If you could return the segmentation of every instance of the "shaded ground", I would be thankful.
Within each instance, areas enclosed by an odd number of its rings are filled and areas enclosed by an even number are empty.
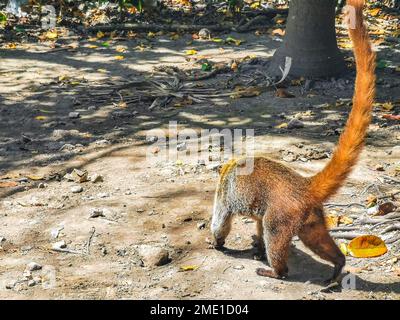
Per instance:
[[[311,254],[295,238],[289,264],[290,278],[286,281],[260,278],[255,273],[255,269],[264,263],[253,259],[252,236],[256,230],[254,224],[246,219],[237,218],[227,244],[227,252],[211,250],[206,240],[209,236],[208,227],[217,177],[215,168],[220,161],[213,161],[204,166],[182,153],[181,161],[162,161],[154,153],[150,159],[146,155],[155,148],[145,141],[146,130],[166,127],[169,121],[177,121],[180,128],[255,129],[257,152],[278,160],[287,159],[288,150],[301,155],[306,148],[329,154],[347,117],[349,106],[347,102],[337,103],[338,99],[350,99],[352,94],[354,73],[350,72],[345,78],[329,81],[318,81],[306,89],[303,84],[287,88],[297,97],[291,99],[277,98],[271,88],[257,97],[236,99],[221,97],[179,107],[171,106],[149,112],[149,102],[129,104],[121,110],[121,106],[104,103],[76,103],[86,95],[61,79],[67,78],[92,85],[153,75],[154,66],[172,64],[184,69],[193,67],[184,51],[193,48],[213,62],[225,62],[254,55],[259,58],[254,70],[263,70],[278,42],[267,36],[231,35],[237,38],[245,38],[246,42],[238,47],[200,41],[187,44],[191,39],[190,34],[172,42],[166,35],[146,41],[146,50],[137,50],[140,39],[114,43],[110,48],[92,49],[82,41],[75,50],[52,53],[36,53],[47,48],[27,44],[14,50],[1,50],[0,70],[3,80],[0,89],[0,173],[6,181],[16,181],[18,186],[0,189],[0,235],[6,239],[0,252],[0,298],[93,298],[174,299],[189,298],[256,299],[400,299],[400,287],[397,261],[399,242],[392,243],[386,255],[377,259],[360,260],[348,258],[349,270],[356,275],[356,290],[342,290],[326,293],[320,291],[332,268]],[[399,187],[383,177],[394,175],[400,160],[398,123],[380,118],[383,112],[377,107],[361,162],[341,192],[332,202],[339,203],[364,202],[366,197],[362,192],[372,182],[383,192],[392,192]],[[29,287],[26,282],[14,284],[21,278],[26,265],[32,260],[46,267],[55,278],[54,286],[48,289],[39,284]],[[378,71],[378,102],[399,100],[399,74],[388,68]],[[169,250],[171,262],[163,266],[143,266],[137,246],[145,244]],[[75,167],[104,176],[104,182],[82,184],[83,193],[73,194],[70,188],[76,184],[61,178]],[[327,159],[310,160],[304,159],[291,162],[290,166],[307,175],[317,172]],[[304,123],[304,127],[292,130],[276,127],[296,116]],[[230,73],[202,82],[204,87],[220,84],[236,78]],[[63,239],[69,249],[76,250],[78,254],[51,251],[52,244]],[[380,57],[398,65],[399,59],[393,50],[381,50]],[[115,60],[117,44],[126,46],[125,60]],[[106,217],[89,218],[92,208],[102,208]],[[360,214],[364,211],[339,208],[344,215]],[[180,266],[197,265],[197,270],[180,272]],[[63,226],[57,239],[52,239],[51,231]],[[69,113],[80,112],[80,119],[70,119]],[[46,277],[45,271],[35,271],[34,276]],[[378,164],[383,166],[384,172],[374,170]],[[206,229],[199,229],[198,224],[204,222]],[[5,289],[14,281],[13,289]]]

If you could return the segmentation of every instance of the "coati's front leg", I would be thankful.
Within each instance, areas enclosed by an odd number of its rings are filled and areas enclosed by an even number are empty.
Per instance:
[[[264,241],[266,248],[267,259],[272,269],[258,268],[256,271],[258,275],[274,278],[283,278],[287,276],[288,272],[287,262],[292,236],[290,221],[283,222],[278,215],[271,211],[266,214],[263,219]]]
[[[211,230],[213,238],[213,245],[216,249],[220,249],[225,244],[225,240],[229,233],[231,229],[232,221],[232,214],[222,202],[218,198],[216,202],[215,202],[211,225]]]
[[[322,208],[312,210],[305,223],[301,229],[298,235],[301,240],[306,246],[323,259],[331,262],[334,266],[333,276],[327,281],[333,281],[338,278],[345,264],[345,257],[333,240],[326,227]]]

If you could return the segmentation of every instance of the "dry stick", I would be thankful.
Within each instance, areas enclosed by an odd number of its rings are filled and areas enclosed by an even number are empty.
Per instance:
[[[400,230],[400,224],[396,224],[391,226],[390,226],[385,229],[380,233],[384,234],[392,231],[396,231]]]
[[[105,25],[95,26],[88,28],[88,32],[96,32],[100,31],[104,32],[108,32],[116,30],[125,31],[132,30],[140,32],[156,32],[160,31],[173,32],[183,31],[184,32],[197,32],[202,29],[205,28],[211,31],[217,32],[226,31],[231,31],[234,27],[230,25],[192,25],[174,24],[168,25],[150,24],[128,23],[123,24],[109,25]]]
[[[332,207],[336,206],[337,207],[345,207],[347,208],[353,206],[359,206],[363,208],[365,208],[365,205],[358,203],[343,204],[331,203],[326,203],[325,206]]]
[[[344,227],[337,227],[330,229],[331,232],[344,231],[352,231],[359,230],[359,228],[357,227],[348,227],[342,226]]]
[[[93,238],[96,231],[95,227],[92,226],[90,235],[86,245],[86,254],[89,255],[90,253],[90,246]]]
[[[357,237],[362,236],[362,234],[354,233],[347,233],[333,232],[329,234],[334,238],[345,239],[351,240]]]

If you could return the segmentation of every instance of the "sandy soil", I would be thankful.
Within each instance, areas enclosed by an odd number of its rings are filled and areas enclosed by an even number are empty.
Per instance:
[[[72,298],[77,299],[214,299],[400,299],[399,267],[393,259],[399,255],[399,241],[389,245],[389,252],[381,258],[361,260],[349,257],[347,261],[348,269],[355,277],[356,288],[351,290],[339,288],[323,293],[324,281],[332,273],[332,268],[312,254],[294,238],[289,264],[289,278],[284,281],[258,277],[254,270],[265,263],[253,259],[252,237],[255,231],[254,223],[238,216],[223,253],[209,248],[207,241],[213,197],[217,179],[216,161],[203,165],[196,162],[194,154],[185,158],[185,151],[178,152],[181,161],[164,161],[153,154],[155,146],[144,140],[147,130],[166,127],[169,121],[178,121],[180,128],[206,129],[213,128],[254,128],[256,133],[255,144],[257,153],[282,161],[286,150],[301,153],[306,149],[322,149],[330,153],[338,137],[333,130],[342,128],[350,106],[334,106],[338,98],[351,99],[354,73],[340,80],[316,82],[310,92],[297,85],[287,89],[297,97],[290,99],[276,98],[273,89],[256,97],[239,99],[219,98],[209,103],[188,105],[178,108],[148,111],[148,104],[129,105],[125,110],[136,113],[128,117],[117,117],[112,113],[119,108],[109,104],[93,107],[91,103],[76,104],[69,86],[61,86],[55,82],[62,75],[91,82],[124,80],[142,73],[150,77],[154,66],[164,64],[187,66],[184,50],[193,48],[212,61],[223,62],[252,55],[266,60],[280,43],[264,35],[260,37],[251,34],[233,36],[247,39],[246,43],[238,47],[225,46],[222,53],[219,44],[197,41],[188,47],[189,35],[173,42],[164,36],[149,40],[153,47],[142,52],[135,49],[139,40],[116,43],[128,47],[123,61],[116,60],[114,47],[94,50],[82,42],[75,51],[60,51],[56,53],[36,53],[48,49],[35,44],[26,44],[14,50],[1,50],[0,68],[2,76],[0,91],[0,174],[18,182],[16,187],[0,188],[0,237],[5,237],[0,254],[0,299]],[[398,124],[382,120],[377,110],[368,138],[367,146],[360,163],[333,203],[363,202],[367,196],[361,193],[371,183],[377,184],[382,192],[392,192],[397,186],[384,181],[382,177],[394,171],[400,160]],[[379,70],[378,102],[399,100],[398,76],[386,70]],[[75,168],[83,169],[103,176],[104,182],[79,184],[83,189],[82,193],[71,193],[71,187],[79,185],[61,178]],[[140,253],[143,248],[164,248],[169,252],[170,262],[161,266],[143,265],[143,257]],[[288,164],[306,175],[317,172],[328,159],[310,160],[294,161]],[[291,130],[274,128],[300,112],[305,127]],[[28,285],[30,275],[23,281],[25,267],[33,261],[41,265],[43,270],[32,271],[33,278],[41,278],[42,283]],[[57,241],[65,241],[70,253],[57,252],[51,249]],[[344,214],[362,214],[360,209],[336,208]],[[93,208],[103,209],[104,217],[89,218]],[[379,55],[398,63],[389,51],[382,50]],[[70,119],[68,114],[74,110],[80,113],[80,119]],[[196,270],[181,272],[181,266],[197,266]],[[377,164],[384,166],[384,172],[374,170]],[[43,122],[34,118],[41,115],[48,117]],[[225,75],[219,75],[217,81],[226,81]]]

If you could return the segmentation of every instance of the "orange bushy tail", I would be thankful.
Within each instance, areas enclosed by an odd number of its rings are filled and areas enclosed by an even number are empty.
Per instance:
[[[320,203],[326,200],[331,196],[335,194],[349,174],[356,163],[363,148],[366,132],[370,122],[375,90],[375,54],[372,50],[369,39],[368,32],[364,23],[362,10],[364,5],[364,0],[347,0],[350,22],[349,32],[354,48],[357,76],[356,74],[355,90],[353,98],[353,106],[344,131],[340,136],[338,145],[331,160],[321,172],[312,177],[310,186],[309,195],[316,203]],[[355,22],[355,27],[350,25]]]

